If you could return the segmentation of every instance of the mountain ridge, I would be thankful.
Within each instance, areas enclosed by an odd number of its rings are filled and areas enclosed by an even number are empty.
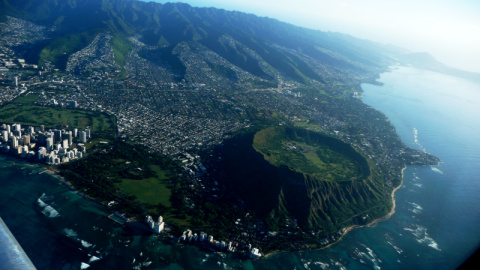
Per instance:
[[[64,70],[66,58],[92,42],[98,33],[110,32],[114,37],[139,35],[139,40],[147,45],[161,47],[170,46],[174,47],[184,42],[198,42],[234,65],[256,76],[269,81],[274,79],[261,70],[259,61],[249,53],[221,43],[219,39],[228,37],[257,54],[274,71],[279,72],[294,81],[304,84],[326,84],[326,76],[321,71],[333,74],[342,72],[344,76],[354,73],[363,78],[372,76],[393,62],[391,57],[394,53],[387,48],[373,42],[357,39],[343,34],[324,32],[304,28],[281,22],[277,20],[240,12],[223,10],[212,8],[195,8],[183,3],[173,3],[162,4],[150,2],[115,0],[94,0],[61,2],[53,0],[36,1],[28,0],[13,1],[3,0],[0,6],[4,15],[16,16],[53,29],[50,41],[43,47],[38,58],[40,64],[50,61]]]

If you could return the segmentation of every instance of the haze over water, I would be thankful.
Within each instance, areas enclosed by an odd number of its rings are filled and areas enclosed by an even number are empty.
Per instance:
[[[404,183],[395,195],[397,205],[395,214],[390,218],[371,227],[355,229],[339,243],[328,249],[315,251],[276,254],[258,261],[236,259],[225,253],[207,253],[191,246],[166,245],[149,236],[133,236],[107,217],[107,213],[97,204],[70,191],[55,179],[45,174],[37,174],[43,170],[13,164],[14,161],[0,157],[0,215],[3,219],[38,269],[163,269],[347,269],[454,269],[480,245],[480,209],[477,202],[480,197],[480,107],[480,85],[446,75],[409,68],[401,67],[381,76],[382,86],[364,85],[364,102],[386,114],[390,119],[404,143],[411,147],[424,150],[440,158],[442,162],[439,166],[431,167],[412,166],[405,170]]]

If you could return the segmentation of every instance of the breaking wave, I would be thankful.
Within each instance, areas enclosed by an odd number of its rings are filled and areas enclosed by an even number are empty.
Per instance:
[[[100,260],[101,258],[94,256],[92,256],[89,261],[89,263],[90,263]]]
[[[430,168],[433,169],[431,170],[440,174],[444,174],[442,171],[435,167]]]
[[[424,244],[436,250],[441,251],[438,244],[428,233],[426,228],[422,226],[413,224],[409,227],[404,228],[404,230],[411,232],[415,237],[418,243]]]
[[[45,202],[44,200],[47,199],[47,198],[44,192],[37,200],[37,204],[38,204],[40,208],[43,208],[42,213],[46,216],[50,218],[54,218],[59,216],[59,212],[50,205]]]
[[[68,237],[72,238],[76,238],[78,236],[77,232],[76,232],[72,229],[65,228],[63,231]]]
[[[82,240],[80,241],[83,247],[88,248],[92,246],[93,245],[89,243],[86,241]]]

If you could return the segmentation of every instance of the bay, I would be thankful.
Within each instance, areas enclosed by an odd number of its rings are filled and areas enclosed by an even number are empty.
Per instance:
[[[403,142],[411,147],[431,153],[442,160],[440,165],[433,167],[410,166],[405,170],[403,186],[395,193],[396,205],[395,215],[372,226],[353,230],[338,243],[328,249],[302,252],[279,253],[260,260],[253,261],[234,258],[231,254],[204,252],[193,246],[164,244],[152,236],[132,234],[107,217],[110,212],[102,206],[79,195],[41,169],[0,156],[0,214],[27,254],[38,269],[259,269],[454,269],[480,245],[480,208],[476,205],[480,194],[480,104],[480,85],[461,79],[442,74],[405,67],[396,67],[392,71],[381,75],[382,86],[363,84],[363,101],[386,115],[395,127]]]

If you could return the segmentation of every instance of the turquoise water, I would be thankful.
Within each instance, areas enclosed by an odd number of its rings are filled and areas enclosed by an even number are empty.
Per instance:
[[[136,235],[107,218],[107,212],[103,207],[72,192],[57,180],[46,174],[39,174],[41,169],[19,164],[0,156],[0,215],[3,219],[38,269],[151,269],[383,269],[454,269],[480,245],[480,208],[477,203],[480,196],[480,95],[480,85],[441,74],[403,67],[380,76],[384,86],[363,85],[365,102],[388,116],[402,139],[408,146],[426,151],[440,158],[443,162],[437,167],[410,167],[405,170],[403,184],[395,196],[397,204],[396,211],[392,217],[373,226],[353,230],[339,243],[328,249],[315,251],[276,254],[261,260],[253,261],[234,258],[229,254],[204,252],[194,247],[165,244],[150,236]]]

